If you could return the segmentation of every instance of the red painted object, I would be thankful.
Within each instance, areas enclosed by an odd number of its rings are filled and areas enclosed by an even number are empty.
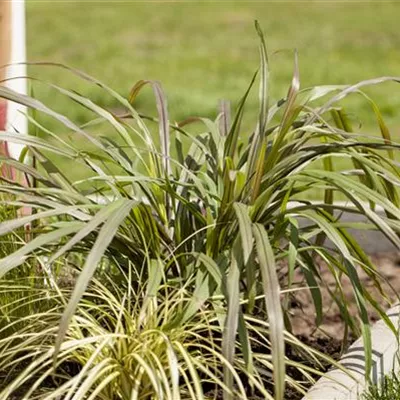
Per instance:
[[[6,129],[7,108],[7,102],[5,101],[0,101],[0,131],[5,131]],[[9,156],[9,154],[8,147],[6,142],[0,142],[0,153],[3,155]]]
[[[2,164],[0,171],[0,175],[6,179],[15,182],[18,180],[18,175],[14,168],[6,164]],[[7,115],[7,102],[0,99],[0,131],[6,131]],[[3,156],[10,157],[7,142],[3,141],[0,141],[0,155]],[[30,207],[22,207],[19,211],[19,215],[22,216],[30,215],[32,211]],[[23,174],[19,174],[20,178],[20,182],[25,186],[28,186],[28,181],[27,177]],[[25,225],[26,240],[29,241],[30,239],[30,223]]]
[[[4,131],[6,127],[7,109],[7,102],[5,101],[0,101],[0,131]],[[1,169],[1,173],[3,177],[13,180],[15,180],[15,175],[14,170],[10,166],[4,165],[3,165]],[[9,157],[9,153],[8,149],[7,142],[2,141],[1,143],[0,141],[0,153],[1,155]]]
[[[7,103],[3,101],[4,102],[0,102],[0,130],[4,130],[5,129],[6,119],[6,105]]]

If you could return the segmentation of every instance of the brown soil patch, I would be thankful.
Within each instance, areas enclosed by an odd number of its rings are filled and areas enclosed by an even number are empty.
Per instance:
[[[318,328],[315,323],[316,316],[313,301],[309,290],[307,289],[295,292],[291,300],[291,318],[293,333],[304,343],[319,351],[331,356],[334,360],[339,360],[343,351],[357,338],[349,332],[344,342],[345,326],[338,307],[330,295],[329,290],[334,291],[336,284],[333,276],[327,267],[322,261],[317,259],[316,263],[319,268],[323,285],[321,285],[321,292],[323,300],[323,316],[322,323]],[[370,257],[377,270],[382,277],[381,282],[382,289],[387,296],[383,296],[375,286],[373,280],[360,269],[358,271],[361,283],[384,310],[387,310],[390,306],[399,301],[398,292],[400,295],[400,253],[396,252],[374,254]],[[342,276],[340,280],[343,287],[343,293],[348,302],[351,317],[357,317],[358,313],[351,283],[347,277]],[[301,394],[288,387],[285,393],[285,400],[299,400],[303,398]],[[368,311],[372,323],[380,318],[377,313],[370,305]],[[302,282],[299,287],[308,288],[301,273],[297,272],[295,278],[296,282]],[[287,352],[289,357],[296,360],[298,355],[289,348]],[[281,271],[285,277],[287,267],[283,262]],[[298,377],[296,371],[288,371],[294,378]],[[326,365],[326,371],[330,366]]]
[[[296,292],[292,301],[293,306],[292,315],[293,333],[299,336],[310,338],[319,338],[324,337],[342,341],[345,333],[345,326],[338,307],[329,294],[329,289],[334,292],[336,284],[333,276],[324,263],[319,260],[317,260],[324,286],[321,290],[323,301],[323,317],[322,324],[316,328],[315,319],[315,310],[312,298],[309,290],[303,290]],[[376,265],[378,273],[384,278],[381,281],[382,289],[386,293],[387,297],[382,296],[374,285],[373,280],[368,276],[360,268],[358,272],[362,286],[377,300],[381,307],[386,310],[392,305],[398,301],[398,297],[400,293],[400,254],[396,252],[391,253],[377,254],[371,256],[372,262]],[[352,285],[347,277],[342,276],[341,280],[344,295],[348,302],[351,316],[357,317],[358,313]],[[377,313],[372,307],[368,306],[369,314],[372,322],[376,321],[379,317]],[[305,281],[299,272],[296,278],[301,281]],[[301,286],[306,287],[306,283]]]

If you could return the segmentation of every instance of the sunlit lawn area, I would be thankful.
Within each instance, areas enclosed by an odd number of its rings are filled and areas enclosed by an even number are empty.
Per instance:
[[[226,98],[236,102],[243,93],[258,65],[258,44],[253,23],[258,18],[266,33],[272,72],[271,97],[276,100],[285,95],[292,71],[293,48],[298,48],[302,86],[322,84],[347,84],[382,75],[400,75],[399,68],[400,62],[398,26],[400,4],[385,2],[344,3],[340,2],[234,2],[230,1],[210,2],[117,2],[35,2],[28,2],[28,56],[30,61],[57,61],[81,69],[103,81],[124,94],[128,94],[130,88],[138,79],[157,79],[162,82],[168,97],[173,119],[181,119],[191,114],[209,116],[215,115],[218,99]],[[393,126],[400,122],[397,111],[400,105],[400,88],[385,85],[375,90],[374,97]],[[52,82],[56,80],[63,86],[76,88],[76,83],[66,72],[31,67],[30,72]],[[96,96],[95,88],[82,86],[81,90],[102,105],[113,106],[108,99]],[[371,123],[371,114],[360,98],[353,111]],[[42,89],[36,88],[36,95],[53,104],[54,100]],[[247,112],[253,117],[256,113],[256,93]],[[71,107],[70,114],[78,120],[84,118]],[[70,106],[62,102],[56,106],[63,110]],[[151,97],[150,93],[141,106],[145,107]]]
[[[398,19],[400,4],[392,3],[276,2],[205,2],[114,2],[28,2],[28,57],[30,61],[48,61],[61,62],[89,73],[126,96],[133,85],[140,79],[155,79],[161,81],[167,95],[172,122],[182,120],[190,115],[216,117],[219,98],[230,99],[234,106],[245,91],[258,64],[258,44],[253,21],[258,19],[266,34],[270,56],[271,78],[270,98],[272,103],[285,96],[290,82],[293,68],[293,51],[296,47],[299,53],[301,83],[302,87],[331,84],[348,84],[383,75],[399,75],[400,55],[399,50]],[[104,107],[119,110],[114,99],[106,96],[92,84],[85,84],[68,72],[51,67],[30,67],[30,74],[69,89],[77,90]],[[400,124],[400,88],[393,84],[385,84],[368,90],[379,105],[394,138],[398,136]],[[34,83],[33,94],[79,123],[87,122],[92,116],[82,108],[41,84]],[[370,107],[361,96],[354,95],[346,104],[348,112],[356,127],[362,122],[362,131],[379,136]],[[248,102],[242,136],[250,135],[258,110],[256,88]],[[151,90],[147,89],[139,97],[136,107],[145,114],[154,104]],[[64,133],[54,122],[47,120],[46,125],[58,135]],[[109,136],[113,133],[100,132]]]

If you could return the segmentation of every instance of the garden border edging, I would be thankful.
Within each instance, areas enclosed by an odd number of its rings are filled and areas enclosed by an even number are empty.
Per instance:
[[[334,368],[327,373],[321,378],[317,382],[308,392],[303,398],[303,400],[357,400],[359,395],[367,388],[364,377],[365,367],[365,359],[364,354],[363,339],[361,338],[355,341],[341,358],[339,363],[350,371],[353,376],[353,378],[338,368]],[[380,320],[373,325],[371,330],[372,352],[372,360],[371,383],[377,385],[384,376],[389,374],[393,371],[398,372],[400,368],[399,361],[399,335],[395,335],[389,328],[383,320]],[[398,304],[387,311],[387,315],[396,328],[400,326],[400,304]]]

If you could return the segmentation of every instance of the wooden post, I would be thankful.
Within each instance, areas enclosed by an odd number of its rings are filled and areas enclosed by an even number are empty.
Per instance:
[[[0,0],[0,67],[2,67],[0,70],[0,84],[3,85],[6,77],[6,69],[3,67],[10,62],[11,43],[10,39],[11,15],[11,5],[9,1],[5,0]],[[4,130],[5,126],[6,117],[5,112],[5,101],[2,99],[0,99],[1,112],[0,113],[1,117],[0,121],[0,129]]]
[[[10,38],[11,20],[11,2],[8,0],[0,0],[0,66],[10,63],[11,42]],[[5,78],[5,69],[0,69],[0,81],[3,81]]]
[[[19,93],[26,94],[26,79],[21,79],[11,80],[10,78],[24,77],[26,74],[26,66],[22,64],[16,64],[26,62],[25,53],[25,5],[24,0],[0,0],[0,86],[5,86]],[[21,112],[25,110],[23,106],[0,98],[0,131],[13,131],[23,134],[27,134],[27,120]],[[1,165],[0,174],[4,179],[28,186],[28,180],[24,174],[5,164]],[[22,149],[21,145],[0,141],[0,155],[8,157],[18,158]],[[21,216],[28,215],[32,210],[28,207],[23,207],[17,212]],[[26,240],[30,241],[30,223],[25,226],[26,234]]]
[[[0,85],[5,85],[5,80],[7,76],[7,70],[4,66],[10,63],[11,57],[11,2],[7,0],[0,0],[0,73]],[[4,99],[0,98],[0,131],[6,130],[7,118],[7,103]],[[14,175],[12,169],[3,165],[1,169],[2,176],[13,179]],[[9,156],[9,153],[7,143],[2,141],[0,144],[0,154],[3,155]]]
[[[26,67],[25,63],[26,59],[25,26],[25,4],[24,0],[0,0],[0,85],[4,85],[16,92],[23,94],[27,94]],[[25,117],[26,107],[11,101],[6,101],[0,98],[0,130],[5,130],[22,134],[28,134],[28,129],[27,118]],[[16,143],[0,143],[0,154],[10,156],[13,158],[18,159],[24,146]],[[3,67],[8,64],[7,68]]]

